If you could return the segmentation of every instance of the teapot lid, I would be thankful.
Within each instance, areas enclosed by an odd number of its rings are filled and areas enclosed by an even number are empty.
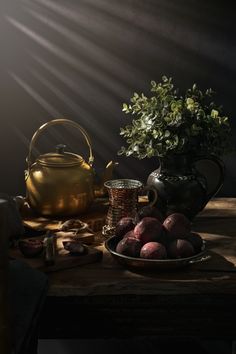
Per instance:
[[[64,151],[65,147],[65,145],[58,145],[56,148],[56,152],[47,153],[39,156],[37,160],[37,162],[41,164],[42,165],[50,167],[68,167],[72,166],[79,165],[84,161],[82,157],[79,155],[73,153],[67,152]]]

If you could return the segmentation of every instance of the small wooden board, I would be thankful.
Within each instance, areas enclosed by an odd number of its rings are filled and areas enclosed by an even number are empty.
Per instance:
[[[55,263],[49,266],[45,264],[44,257],[44,252],[40,255],[36,257],[32,258],[26,258],[21,252],[18,247],[10,249],[10,257],[23,261],[33,268],[40,270],[46,273],[53,272],[60,270],[71,268],[91,263],[99,261],[102,259],[103,253],[102,251],[90,246],[86,246],[87,253],[83,255],[72,255],[67,251],[63,248],[62,241],[64,238],[60,236],[56,238],[56,250]],[[34,237],[35,238],[40,239],[44,238],[44,236]]]

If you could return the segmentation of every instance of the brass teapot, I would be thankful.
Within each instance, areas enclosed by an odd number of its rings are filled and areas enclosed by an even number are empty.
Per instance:
[[[34,134],[31,140],[29,148],[29,153],[27,158],[28,168],[25,174],[26,188],[26,199],[32,209],[39,214],[45,216],[70,216],[77,215],[86,211],[92,203],[95,197],[100,196],[104,196],[105,191],[104,186],[104,182],[112,177],[113,168],[117,163],[111,161],[107,164],[104,176],[101,180],[100,185],[95,185],[94,179],[95,172],[92,166],[94,159],[90,139],[86,131],[76,122],[63,118],[50,121],[42,125]],[[89,159],[87,163],[80,155],[65,151],[65,145],[59,144],[56,148],[56,152],[52,152],[41,155],[33,162],[32,152],[36,141],[39,135],[49,127],[54,125],[67,124],[79,129],[85,139],[89,149]]]

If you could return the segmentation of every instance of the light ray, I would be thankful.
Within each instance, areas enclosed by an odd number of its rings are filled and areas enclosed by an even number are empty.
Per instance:
[[[92,116],[86,111],[84,110],[68,96],[49,81],[35,70],[31,70],[32,74],[49,89],[60,99],[65,103],[80,117],[86,117],[86,124],[91,126],[90,127],[94,134],[95,126],[96,124],[96,134],[98,134],[102,139],[104,145],[104,138],[106,140],[107,139],[107,135],[104,129],[99,127],[98,122],[93,122],[94,120]],[[106,150],[105,145],[104,147],[100,146],[100,149],[99,154],[103,157],[105,153],[106,155]],[[110,148],[114,147],[114,141],[113,140],[109,141],[109,143]]]
[[[145,32],[151,34],[157,41],[158,46],[158,38],[165,40],[168,43],[173,43],[179,47],[208,58],[215,62],[219,63],[220,65],[227,66],[233,71],[235,71],[235,64],[231,61],[227,61],[228,56],[226,52],[228,51],[227,44],[223,45],[222,41],[212,40],[211,34],[206,33],[205,31],[199,30],[198,31],[193,27],[184,32],[184,40],[183,37],[183,31],[184,27],[180,24],[173,22],[173,17],[164,17],[161,12],[156,13],[142,11],[141,15],[137,13],[132,17],[128,11],[124,11],[118,2],[112,2],[105,0],[89,0],[87,1],[100,10],[102,10],[106,13],[111,15],[119,21],[125,19],[128,23],[132,23],[137,28],[139,28]],[[38,0],[41,1],[50,1],[48,0]],[[140,15],[142,20],[140,22]],[[160,47],[159,50],[164,49]]]
[[[93,22],[93,25],[95,25],[95,28],[93,27],[96,31],[98,25],[100,27],[102,26],[98,23],[99,22],[95,23],[92,21],[91,21],[91,17],[88,15],[83,14],[83,17],[78,11],[54,2],[50,0],[36,0],[36,2],[46,7],[60,15],[76,23],[78,23],[83,24],[86,28],[91,23],[89,22]]]
[[[57,117],[57,118],[61,117],[61,113],[53,106],[49,103],[37,92],[28,84],[21,78],[13,72],[9,72],[10,76],[31,96],[40,106],[44,108],[44,109],[48,114],[54,118]],[[55,127],[51,127],[49,134],[60,141],[63,141],[63,136],[57,131]],[[40,125],[44,124],[46,120],[40,120]],[[47,138],[48,143],[52,139],[48,138]],[[36,152],[38,151],[35,147],[34,150]]]
[[[6,19],[15,27],[32,39],[46,49],[57,56],[65,61],[69,64],[77,68],[78,68],[78,63],[77,59],[70,55],[65,51],[60,48],[48,40],[39,35],[35,32],[23,24],[13,18],[9,16],[6,16]]]
[[[116,56],[109,51],[92,42],[92,41],[87,39],[78,32],[73,31],[62,25],[54,21],[50,18],[44,15],[38,14],[40,13],[36,11],[31,9],[25,9],[29,14],[54,30],[67,39],[67,41],[73,43],[76,47],[81,49],[89,58],[96,58],[96,62],[99,62],[101,66],[106,67],[104,68],[109,69],[113,76],[119,77],[119,80],[123,80],[127,84],[134,78],[135,74],[135,70],[132,66],[127,64],[127,62],[121,60]]]
[[[10,128],[18,137],[23,144],[24,145],[28,148],[29,148],[30,140],[30,139],[26,137],[18,127],[14,125],[10,122],[8,122],[8,124]],[[40,152],[36,149],[35,148],[35,152],[39,153]]]
[[[89,13],[83,12],[77,8],[70,8],[54,2],[50,0],[37,0],[37,4],[38,3],[42,5],[69,20],[74,22],[76,24],[86,33],[92,33],[100,36],[103,40],[110,37],[110,33],[113,33],[114,38],[118,38],[122,41],[124,45],[129,46],[134,39],[130,26],[127,27],[124,36],[124,24],[116,23],[111,16],[103,16],[103,21],[101,21],[101,16],[95,16],[91,10]]]
[[[91,33],[102,38],[106,38],[109,40],[110,36],[109,33],[112,33],[115,39],[122,41],[123,46],[129,48],[131,41],[134,42],[137,38],[131,33],[134,33],[134,27],[144,30],[144,34],[150,33],[155,38],[151,38],[146,42],[142,44],[145,52],[152,54],[154,49],[158,51],[159,58],[166,62],[167,61],[172,62],[168,48],[164,47],[159,43],[158,38],[161,40],[166,38],[170,43],[170,37],[167,28],[164,32],[158,27],[162,24],[157,21],[153,23],[155,30],[151,27],[152,19],[144,25],[135,22],[135,18],[130,22],[126,24],[122,23],[123,27],[121,32],[121,24],[112,18],[109,14],[117,17],[116,13],[110,9],[110,5],[106,8],[100,1],[99,6],[96,2],[94,5],[97,9],[104,11],[103,18],[110,22],[104,27],[104,21],[98,21],[100,17],[92,16],[91,12],[89,17],[86,13],[81,14],[81,12],[54,2],[51,0],[37,0],[37,3],[44,5],[47,8],[75,23],[82,28],[85,33]],[[129,96],[130,94],[125,87],[124,96]],[[182,36],[179,45],[184,46]],[[175,57],[175,61],[179,60],[179,64],[181,67],[182,61]],[[166,30],[168,34],[164,34]],[[119,15],[117,19],[120,19]],[[186,65],[190,65],[187,62]],[[122,56],[117,53],[117,55]]]
[[[8,72],[11,77],[31,96],[40,106],[44,108],[46,112],[53,116],[60,116],[60,112],[53,106],[49,103],[34,89],[22,79],[19,76],[12,72]]]
[[[37,80],[44,84],[48,89],[52,91],[55,95],[65,103],[76,113],[83,111],[81,107],[76,103],[67,95],[62,92],[59,88],[54,85],[48,80],[36,71],[37,70],[31,69],[30,71],[33,75],[33,76],[37,78]]]
[[[120,82],[112,80],[112,79],[103,73],[99,71],[95,68],[80,60],[79,57],[75,57],[70,54],[66,51],[60,48],[56,45],[41,36],[23,24],[11,17],[6,15],[5,18],[15,27],[31,38],[46,49],[58,57],[78,70],[92,79],[98,81],[102,86],[106,86],[109,90],[120,97],[120,93],[129,95],[129,89],[128,91],[126,85],[122,85]]]
[[[81,96],[86,105],[97,107],[102,107],[106,109],[110,114],[114,114],[113,110],[110,108],[118,103],[114,100],[113,96],[104,96],[102,101],[97,98],[97,90],[95,89],[84,80],[83,85],[80,84],[80,80],[76,81],[70,78],[70,76],[66,75],[61,71],[56,69],[56,67],[50,64],[39,56],[29,52],[33,59],[39,63],[43,68],[47,70],[59,80],[64,84],[75,92]],[[85,92],[90,92],[92,89],[92,95],[90,95],[90,99],[88,99],[88,95],[85,94]]]

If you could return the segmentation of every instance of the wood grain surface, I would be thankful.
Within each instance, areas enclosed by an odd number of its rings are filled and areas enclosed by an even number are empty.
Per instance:
[[[200,234],[206,241],[206,246],[208,253],[211,257],[209,260],[175,271],[136,272],[125,269],[115,261],[109,253],[104,247],[103,243],[104,239],[99,232],[96,236],[96,240],[97,248],[103,251],[103,261],[99,264],[92,264],[83,269],[75,269],[50,275],[50,295],[60,296],[100,294],[98,295],[132,294],[187,293],[211,292],[212,291],[220,293],[224,288],[224,293],[236,293],[236,288],[235,284],[236,276],[236,217],[221,217],[220,209],[222,208],[224,216],[226,209],[233,213],[236,209],[236,199],[219,199],[211,201],[202,214],[197,217],[192,226],[192,229]],[[204,213],[208,214],[208,210],[211,210],[211,216],[206,217]],[[67,279],[66,284],[63,278]]]
[[[131,271],[118,264],[104,247],[101,233],[96,234],[96,248],[103,251],[103,258],[101,262],[49,274],[50,287],[44,314],[42,320],[42,337],[52,336],[70,338],[78,337],[147,336],[164,336],[218,338],[236,338],[235,328],[236,310],[236,198],[218,199],[210,201],[204,211],[196,217],[192,225],[192,230],[198,232],[206,241],[207,252],[211,257],[208,261],[197,263],[182,269],[167,271]],[[60,317],[56,312],[60,307]],[[48,312],[52,315],[49,320]]]

